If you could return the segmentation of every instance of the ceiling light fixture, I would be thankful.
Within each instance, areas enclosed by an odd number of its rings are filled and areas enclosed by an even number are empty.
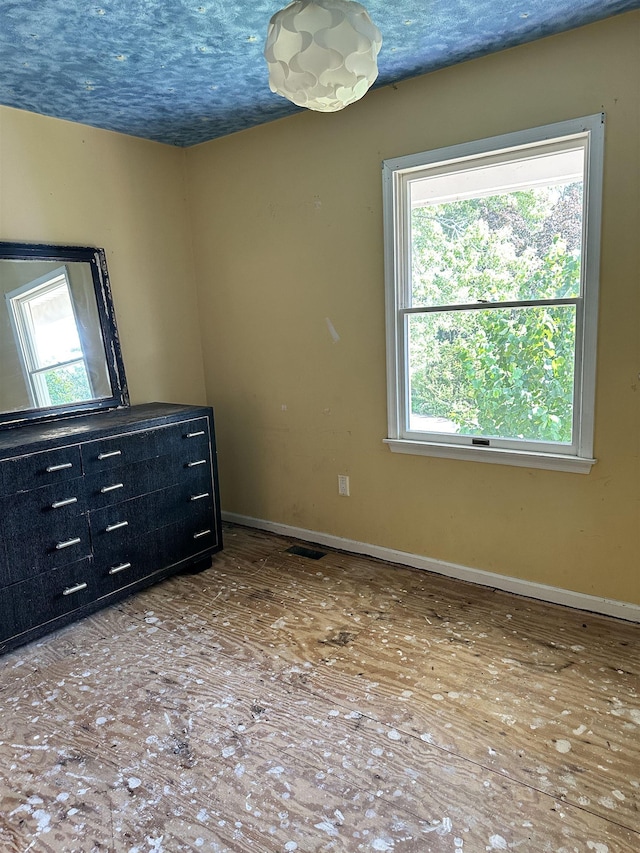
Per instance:
[[[363,97],[378,76],[377,58],[382,42],[380,31],[373,23],[364,7],[353,0],[295,0],[270,19],[264,53],[269,69],[270,90],[302,107],[323,112],[332,112],[340,110]]]

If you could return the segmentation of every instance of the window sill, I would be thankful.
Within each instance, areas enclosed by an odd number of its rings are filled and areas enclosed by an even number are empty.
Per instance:
[[[421,455],[522,467],[543,469],[574,473],[588,474],[597,460],[592,458],[579,457],[560,454],[545,453],[486,447],[472,447],[453,444],[437,443],[388,438],[383,441],[388,444],[392,452],[416,455]]]

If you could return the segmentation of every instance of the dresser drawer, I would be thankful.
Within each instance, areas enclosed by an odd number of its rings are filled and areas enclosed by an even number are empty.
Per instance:
[[[165,428],[172,448],[180,451],[185,461],[196,458],[209,457],[210,449],[210,441],[208,423],[207,418],[200,418],[174,425]]]
[[[5,460],[0,463],[0,482],[3,493],[7,495],[40,487],[45,485],[54,484],[70,479],[80,477],[82,472],[79,446],[71,446]]]
[[[0,640],[3,641],[79,608],[96,598],[97,588],[90,560],[86,559],[71,566],[66,566],[37,576],[3,589],[0,594]]]
[[[106,471],[146,459],[151,459],[160,454],[157,430],[152,429],[98,440],[84,443],[81,448],[83,469],[86,476],[97,472]]]
[[[95,566],[96,576],[102,596],[127,586],[169,565],[166,558],[167,527],[144,534],[137,538],[129,539],[118,544],[116,548],[110,549],[110,553],[104,553],[101,559]]]
[[[14,515],[5,522],[6,567],[4,573],[4,577],[0,576],[0,586],[18,581],[30,576],[81,560],[91,554],[89,527],[86,514],[59,519],[45,526],[36,526],[24,524],[22,519]]]
[[[0,499],[0,528],[4,531],[7,524],[10,529],[19,528],[21,538],[27,535],[31,536],[34,528],[51,524],[55,525],[62,519],[75,517],[86,511],[85,484],[83,477],[71,480],[66,480],[54,485],[45,486],[26,492],[20,492]]]
[[[182,466],[172,457],[160,456],[96,473],[86,477],[87,489],[87,498],[90,506],[95,509],[111,506],[131,499],[178,483],[183,475]]]
[[[175,562],[187,559],[212,548],[216,548],[221,545],[212,510],[199,516],[190,517],[173,526],[166,548],[166,557],[169,562]]]
[[[179,507],[174,521],[182,517],[187,517],[198,512],[201,506],[212,508],[214,501],[214,489],[209,465],[190,470],[188,476],[183,477],[176,492]]]

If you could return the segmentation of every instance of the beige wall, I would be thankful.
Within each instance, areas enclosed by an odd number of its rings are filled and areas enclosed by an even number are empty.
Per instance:
[[[134,403],[157,400],[202,403],[205,398],[203,368],[197,317],[190,236],[184,194],[184,151],[129,137],[19,111],[0,107],[0,239],[105,247],[131,398]]]
[[[187,161],[207,393],[217,410],[223,509],[600,596],[640,603],[640,307],[639,268],[640,13],[633,13],[371,93],[361,102],[336,115],[302,114],[188,150]],[[603,111],[607,112],[600,322],[595,451],[599,461],[589,476],[393,454],[382,443],[386,430],[382,221],[380,164],[383,159]],[[351,498],[337,497],[337,473],[351,475]],[[336,343],[328,331],[327,316],[341,337]]]

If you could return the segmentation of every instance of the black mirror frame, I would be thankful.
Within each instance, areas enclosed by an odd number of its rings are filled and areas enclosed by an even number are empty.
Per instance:
[[[52,407],[28,409],[14,412],[0,412],[0,430],[36,422],[49,421],[81,414],[129,406],[129,396],[116,321],[104,249],[100,248],[8,242],[0,242],[0,260],[32,260],[68,262],[84,262],[90,264],[105,355],[112,392],[111,397]]]

